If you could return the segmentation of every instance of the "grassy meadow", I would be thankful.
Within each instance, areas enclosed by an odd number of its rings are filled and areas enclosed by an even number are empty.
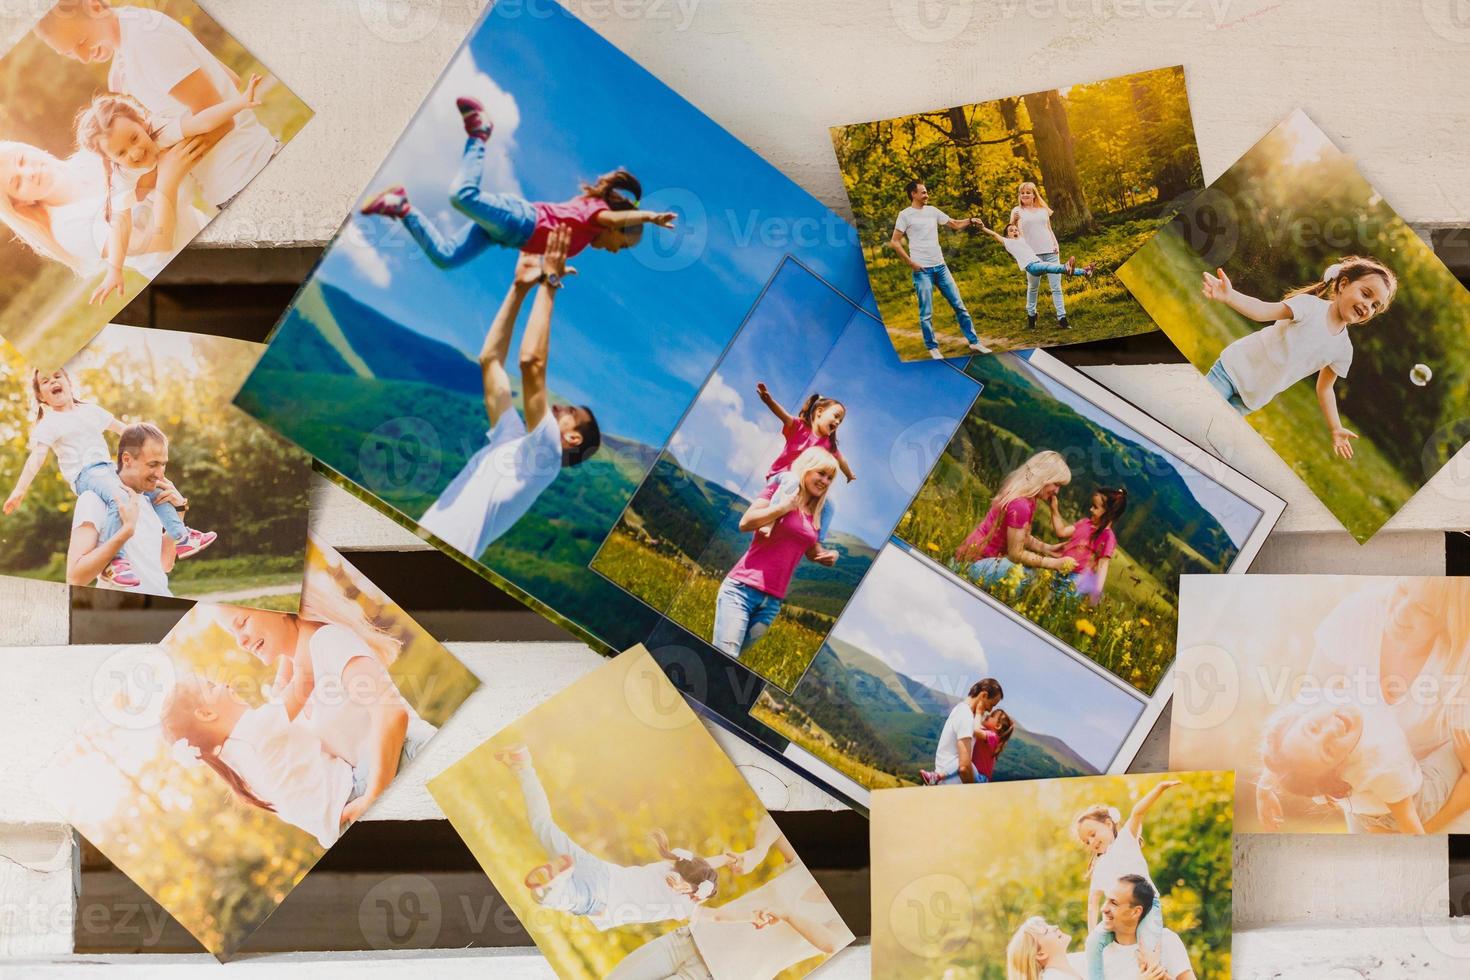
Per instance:
[[[901,779],[895,775],[866,764],[844,749],[837,738],[827,731],[793,701],[782,698],[779,710],[769,691],[764,690],[750,711],[751,717],[769,727],[827,765],[870,790],[876,790],[918,785],[915,779]]]

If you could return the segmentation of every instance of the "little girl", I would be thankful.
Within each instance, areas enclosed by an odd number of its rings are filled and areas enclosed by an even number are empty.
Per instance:
[[[45,375],[32,370],[32,387],[37,406],[36,422],[29,439],[30,454],[11,493],[2,507],[6,516],[17,510],[50,452],[54,452],[62,475],[77,497],[91,490],[107,505],[106,526],[98,529],[101,542],[110,539],[122,525],[117,504],[125,489],[115,467],[105,433],[121,434],[125,426],[104,408],[77,400],[70,376],[64,368]],[[186,528],[175,506],[161,499],[167,492],[161,487],[145,494],[167,533],[176,542],[178,559],[189,558],[215,542],[218,534]],[[120,588],[136,588],[141,582],[126,558],[116,556],[100,576],[104,582]]]
[[[799,491],[798,482],[791,473],[792,464],[807,449],[815,445],[830,452],[848,482],[855,480],[855,476],[837,447],[837,430],[845,419],[846,409],[842,402],[813,393],[805,401],[796,416],[792,416],[770,393],[764,382],[757,382],[757,396],[782,423],[783,448],[772,462],[766,475],[766,483],[777,481],[777,489],[770,499],[772,504],[784,503]],[[829,493],[819,517],[819,542],[825,542],[826,532],[835,515],[835,506]],[[755,532],[769,538],[773,528],[766,525]]]
[[[1237,292],[1222,268],[1213,276],[1203,272],[1202,292],[1206,298],[1220,302],[1249,319],[1271,324],[1228,345],[1207,373],[1206,379],[1242,416],[1258,410],[1303,377],[1316,373],[1316,394],[1336,455],[1349,460],[1354,454],[1349,440],[1359,437],[1341,424],[1334,389],[1335,380],[1347,375],[1354,354],[1347,327],[1364,323],[1388,309],[1398,288],[1395,273],[1372,257],[1348,256],[1326,268],[1321,281],[1289,292],[1280,302],[1268,302]]]
[[[972,753],[972,762],[976,772],[976,783],[986,783],[992,781],[996,761],[1014,731],[1014,722],[1004,710],[997,708],[989,712],[975,729]],[[944,773],[921,769],[920,774],[924,785],[938,785],[954,777],[956,773]]]
[[[94,304],[104,302],[113,291],[123,296],[123,264],[130,250],[139,250],[132,240],[134,206],[151,197],[154,201],[150,246],[142,251],[171,251],[175,241],[178,184],[184,173],[174,174],[164,166],[164,150],[191,139],[182,158],[190,165],[200,159],[209,149],[195,138],[221,127],[240,113],[261,106],[256,96],[262,77],[254,73],[238,95],[200,111],[169,118],[154,118],[131,96],[113,93],[100,95],[77,117],[76,138],[77,146],[103,158],[106,181],[104,215],[111,232],[106,250],[107,276],[89,300]],[[139,192],[146,176],[157,172],[156,192]],[[198,188],[209,199],[209,188]]]
[[[662,860],[641,866],[624,866],[599,858],[575,842],[554,821],[547,796],[533,767],[528,746],[520,745],[495,755],[517,778],[525,800],[530,828],[552,860],[528,872],[524,883],[540,906],[587,918],[601,931],[636,924],[690,920],[717,891],[717,869],[735,861],[733,851],[705,859],[683,849],[670,849],[666,834],[657,830],[652,837]]]
[[[1018,227],[1020,236],[1042,262],[1055,264],[1059,258],[1059,244],[1050,223],[1052,211],[1041,196],[1039,189],[1034,182],[1026,181],[1018,185],[1018,205],[1012,209],[1009,223]],[[1042,269],[1048,276],[1058,327],[1070,329],[1064,302],[1060,270]],[[1026,306],[1028,328],[1035,328],[1037,320],[1037,303],[1040,275],[1027,270],[1028,280]]]
[[[405,187],[398,184],[379,193],[359,208],[362,214],[400,219],[431,260],[442,269],[464,264],[493,244],[535,254],[544,253],[550,231],[565,224],[573,232],[566,255],[574,256],[589,246],[614,253],[638,243],[645,223],[672,229],[677,216],[671,212],[654,212],[637,209],[642,184],[622,167],[601,176],[595,183],[581,185],[582,195],[562,203],[531,202],[515,194],[482,192],[481,185],[486,145],[493,128],[480,101],[463,96],[456,101],[467,136],[461,168],[451,196],[451,204],[471,221],[449,239],[410,205]]]
[[[351,765],[326,751],[320,740],[303,726],[290,723],[284,705],[272,702],[249,708],[230,687],[198,676],[180,678],[165,700],[160,717],[162,732],[171,745],[182,741],[199,752],[199,758],[223,780],[240,803],[276,814],[279,818],[313,835],[323,848],[330,848],[341,834],[343,808],[358,795]]]
[[[1003,246],[1016,262],[1019,268],[1033,280],[1043,274],[1059,277],[1063,275],[1091,278],[1095,271],[1095,265],[1091,264],[1077,269],[1075,256],[1070,257],[1065,264],[1053,260],[1043,260],[1023,237],[1019,226],[1014,223],[1007,226],[1005,237],[980,222],[980,229]]]
[[[1071,471],[1062,455],[1052,450],[1041,450],[1002,480],[984,517],[955,551],[952,569],[982,584],[993,584],[1006,576],[1013,567],[1053,569],[1067,576],[1077,567],[1074,559],[1055,555],[1051,546],[1034,537],[1031,528],[1038,500],[1053,500],[1061,487],[1071,481]]]
[[[1054,553],[1074,559],[1078,567],[1068,582],[1075,592],[1086,597],[1093,607],[1100,603],[1112,556],[1118,543],[1113,526],[1126,509],[1128,497],[1125,489],[1098,487],[1091,496],[1089,515],[1072,525],[1067,525],[1061,515],[1057,497],[1050,498],[1051,519],[1054,532],[1064,542]]]
[[[1113,932],[1102,925],[1099,912],[1107,893],[1122,876],[1131,874],[1143,877],[1154,887],[1155,902],[1138,923],[1137,938],[1139,951],[1152,962],[1157,963],[1162,943],[1164,926],[1158,888],[1154,884],[1141,848],[1143,817],[1165,791],[1181,784],[1176,780],[1162,780],[1135,803],[1126,821],[1120,824],[1118,809],[1098,803],[1085,809],[1074,819],[1074,831],[1079,842],[1091,855],[1088,867],[1090,882],[1087,914],[1089,933],[1086,944],[1089,980],[1104,980],[1103,950],[1115,940]]]

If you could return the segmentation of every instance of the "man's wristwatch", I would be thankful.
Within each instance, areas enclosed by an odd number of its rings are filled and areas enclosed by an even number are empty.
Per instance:
[[[549,272],[542,275],[541,281],[554,290],[562,288],[565,282],[565,276],[554,272]]]

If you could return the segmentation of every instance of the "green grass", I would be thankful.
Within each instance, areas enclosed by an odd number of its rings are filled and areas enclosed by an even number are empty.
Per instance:
[[[1156,328],[1113,273],[1158,227],[1158,218],[1136,218],[1126,215],[1100,219],[1099,232],[1063,240],[1061,260],[1076,254],[1080,266],[1094,261],[1099,269],[1093,280],[1067,276],[1062,283],[1071,330],[1058,328],[1052,307],[1049,281],[1043,277],[1038,294],[1038,326],[1028,331],[1025,322],[1026,276],[1000,245],[981,232],[944,233],[941,241],[948,264],[983,343],[997,351],[1078,343],[1147,332]],[[902,359],[925,357],[910,267],[889,250],[883,248],[876,259],[869,249],[867,270],[888,333]],[[947,303],[936,293],[934,303],[934,332],[944,356],[964,356],[970,353]]]
[[[694,566],[676,556],[660,553],[641,542],[619,527],[610,534],[591,563],[592,568],[626,591],[660,611],[668,610],[680,592],[687,585]]]
[[[125,296],[120,300],[115,293],[103,306],[88,305],[88,298],[104,278],[103,272],[85,280],[77,278],[65,266],[49,262],[31,286],[5,306],[0,315],[4,337],[29,363],[50,367],[62,366],[93,338],[113,317],[149,284],[146,278],[129,267],[124,270]]]
[[[1365,541],[1417,491],[1414,480],[1395,466],[1366,436],[1355,441],[1353,460],[1336,458],[1315,394],[1313,377],[1300,381],[1245,419],[1359,541]],[[1118,275],[1192,364],[1206,373],[1228,344],[1265,325],[1252,324],[1220,303],[1205,301],[1200,294],[1201,273],[1206,266],[1168,229],[1153,238]],[[1363,430],[1344,413],[1343,425],[1361,434]]]
[[[795,705],[787,701],[788,709],[782,713],[775,710],[764,692],[750,711],[750,716],[857,783],[872,790],[918,785],[917,780],[904,780],[855,759],[837,747],[832,736]]]

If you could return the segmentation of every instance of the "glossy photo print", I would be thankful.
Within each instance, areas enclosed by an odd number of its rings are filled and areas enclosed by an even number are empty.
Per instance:
[[[1055,779],[993,787],[889,790],[874,795],[872,813],[872,976],[886,980],[956,977],[1128,980],[1144,976],[1183,980],[1227,980],[1231,975],[1232,917],[1232,772],[1208,771]]]
[[[311,468],[308,456],[230,403],[264,346],[234,339],[109,324],[63,367],[44,371],[28,365],[13,347],[0,342],[0,569],[2,574],[153,595],[174,596],[295,612],[305,566]]]
[[[131,647],[111,658],[93,688],[95,714],[38,780],[38,789],[83,836],[222,961],[237,952],[351,824],[366,812],[480,684],[474,675],[336,552],[313,541],[298,615],[207,603],[196,604],[157,647]]]
[[[50,371],[67,362],[265,168],[311,117],[311,110],[191,0],[58,0],[52,5],[32,4],[40,19],[0,60],[0,333],[32,365]]]
[[[1170,67],[1100,81],[832,128],[831,133],[844,184],[858,227],[873,293],[895,349],[904,360],[1052,346],[1126,336],[1156,329],[1112,274],[1203,182],[1182,67]]]
[[[855,938],[748,784],[644,648],[634,648],[611,660],[514,722],[429,783],[429,790],[560,977],[617,980],[705,977],[714,980],[794,980],[811,972]],[[590,753],[566,732],[591,731],[618,752]]]
[[[1298,110],[1267,134],[1118,270],[1118,275],[1214,390],[1266,441],[1360,543],[1369,538],[1460,450],[1468,436],[1463,420],[1470,412],[1470,382],[1465,359],[1465,324],[1470,321],[1470,293],[1318,127]],[[1222,422],[1209,439],[1228,454],[1236,427]]]
[[[1314,575],[1274,575],[1225,580],[1203,576],[1184,577],[1179,659],[1170,746],[1171,766],[1225,766],[1237,770],[1235,809],[1237,828],[1252,833],[1470,833],[1470,616],[1470,582],[1457,578]]]

